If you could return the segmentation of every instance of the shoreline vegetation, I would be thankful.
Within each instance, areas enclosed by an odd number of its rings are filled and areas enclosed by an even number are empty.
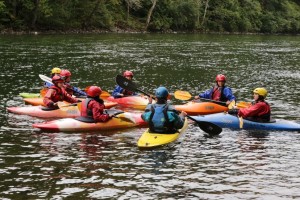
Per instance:
[[[45,34],[91,34],[114,33],[186,33],[209,34],[224,34],[263,35],[267,34],[278,35],[300,35],[300,0],[226,0],[222,1],[208,0],[96,0],[83,1],[61,0],[0,0],[0,35],[15,35],[30,34],[34,35]]]

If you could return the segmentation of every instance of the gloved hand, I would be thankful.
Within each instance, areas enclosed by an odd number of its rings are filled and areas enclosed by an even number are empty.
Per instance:
[[[228,113],[232,115],[237,115],[239,111],[239,109],[231,109],[227,111],[229,112]]]

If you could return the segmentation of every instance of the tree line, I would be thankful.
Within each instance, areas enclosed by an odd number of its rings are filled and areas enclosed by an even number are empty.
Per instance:
[[[218,32],[241,33],[271,33],[296,34],[300,33],[300,0],[0,0],[0,31],[5,31],[9,30],[18,31],[62,31],[79,30],[84,31],[101,30],[114,32],[119,30],[126,31],[168,32],[177,31],[200,32]]]

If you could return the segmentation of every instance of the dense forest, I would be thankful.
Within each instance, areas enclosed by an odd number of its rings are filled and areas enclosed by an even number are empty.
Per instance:
[[[267,33],[300,34],[300,0],[0,0],[0,32],[23,31],[64,31],[68,32],[73,31],[103,31],[116,32],[121,31],[136,32],[171,32],[175,31],[190,32],[218,32],[241,33]]]

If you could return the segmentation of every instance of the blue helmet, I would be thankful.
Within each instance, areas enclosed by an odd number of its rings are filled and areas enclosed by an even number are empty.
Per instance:
[[[164,87],[159,87],[156,89],[155,96],[158,98],[167,98],[169,93],[167,89]]]

